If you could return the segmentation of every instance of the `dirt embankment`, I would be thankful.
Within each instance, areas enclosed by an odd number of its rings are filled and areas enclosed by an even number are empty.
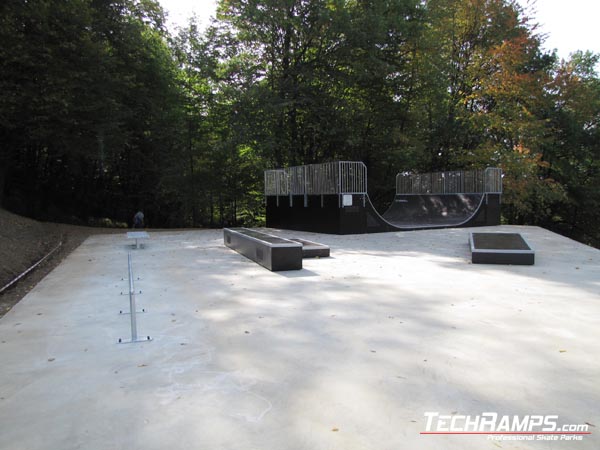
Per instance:
[[[88,237],[93,234],[123,232],[123,229],[94,228],[52,223],[40,222],[19,216],[0,208],[0,289],[41,259],[61,243],[62,244],[52,255],[23,278],[0,294],[0,318],[69,254],[75,249]]]

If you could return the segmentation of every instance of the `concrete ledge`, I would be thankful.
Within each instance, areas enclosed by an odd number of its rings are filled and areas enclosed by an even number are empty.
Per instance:
[[[296,238],[292,238],[289,240],[300,243],[302,246],[302,258],[313,258],[330,257],[330,248],[329,246],[311,241]]]
[[[226,246],[268,269],[274,271],[298,270],[302,269],[302,244],[286,239],[253,230],[243,228],[229,229],[224,227],[224,242]]]
[[[498,264],[521,265],[533,265],[535,261],[535,253],[525,239],[519,233],[475,233],[471,232],[469,235],[469,240],[472,256],[472,263],[477,264]]]

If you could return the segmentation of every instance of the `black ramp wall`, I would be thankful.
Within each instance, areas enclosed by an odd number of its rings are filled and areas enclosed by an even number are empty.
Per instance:
[[[451,194],[429,195],[397,195],[394,202],[383,216],[378,213],[367,194],[345,195],[347,201],[343,202],[339,194],[319,196],[267,196],[267,227],[337,234],[354,234],[436,228],[496,225],[500,224],[500,194]]]

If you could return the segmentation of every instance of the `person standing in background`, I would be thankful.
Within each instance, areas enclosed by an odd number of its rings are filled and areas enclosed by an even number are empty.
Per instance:
[[[133,228],[143,228],[144,226],[144,215],[142,211],[139,211],[134,215],[133,220]]]

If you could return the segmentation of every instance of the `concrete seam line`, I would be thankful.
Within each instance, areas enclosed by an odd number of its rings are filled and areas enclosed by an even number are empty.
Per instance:
[[[37,262],[30,267],[7,284],[0,289],[0,294],[4,292],[7,289],[26,275],[34,269],[45,260],[50,256],[58,249],[62,246],[62,240],[59,244],[46,255]]]

